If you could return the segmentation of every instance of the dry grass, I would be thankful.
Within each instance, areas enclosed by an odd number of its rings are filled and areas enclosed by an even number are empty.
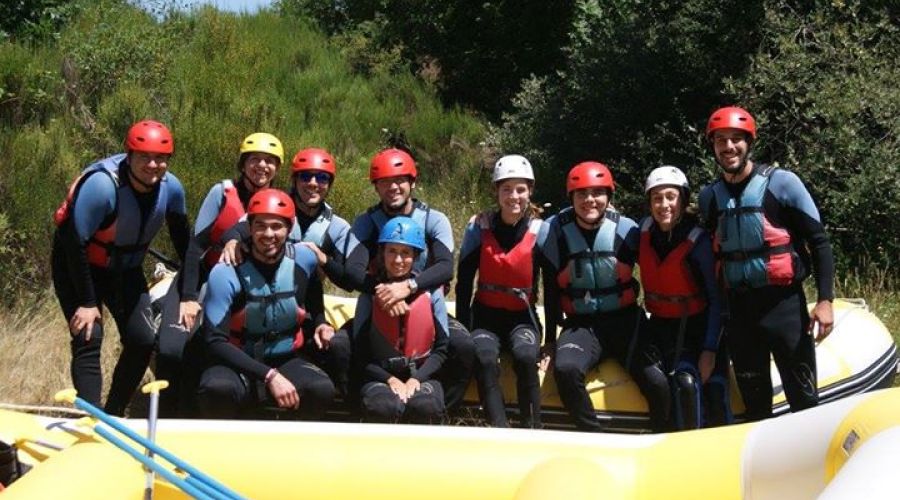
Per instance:
[[[69,369],[71,360],[69,337],[64,318],[53,293],[48,292],[43,297],[24,299],[14,308],[0,310],[0,402],[33,405],[54,405],[53,395],[59,390],[72,387],[72,383]],[[121,349],[115,324],[111,319],[104,322],[105,338],[102,353],[102,365],[104,376],[104,397],[109,388],[111,374],[116,360]],[[105,312],[104,317],[109,319],[109,314]]]

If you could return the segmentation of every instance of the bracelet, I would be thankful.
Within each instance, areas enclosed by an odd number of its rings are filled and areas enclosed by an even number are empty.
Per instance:
[[[273,378],[279,373],[275,368],[271,368],[267,373],[264,379],[264,381],[266,384],[270,383]]]

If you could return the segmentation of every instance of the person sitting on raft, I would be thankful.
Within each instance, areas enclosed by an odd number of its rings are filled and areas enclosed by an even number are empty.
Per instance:
[[[398,304],[404,313],[396,317],[374,304],[373,293],[362,293],[358,299],[354,319],[354,353],[363,375],[361,397],[363,420],[376,422],[396,422],[402,419],[413,423],[441,423],[445,416],[444,392],[440,382],[432,378],[446,360],[449,336],[443,325],[447,324],[447,313],[442,289],[438,287],[432,291],[420,289]],[[412,278],[414,262],[426,247],[424,232],[420,225],[409,217],[399,216],[388,221],[380,231],[374,278],[379,283],[403,282]]]
[[[202,330],[213,363],[202,374],[198,390],[197,405],[203,417],[234,418],[240,410],[262,403],[297,411],[301,418],[316,419],[322,417],[332,401],[335,388],[329,377],[317,366],[299,355],[305,340],[328,333],[333,335],[333,327],[326,322],[322,301],[307,300],[307,288],[317,269],[318,262],[315,252],[302,244],[286,244],[289,229],[294,225],[295,207],[289,195],[279,190],[267,189],[258,192],[250,199],[248,210],[252,245],[248,257],[237,268],[218,263],[209,275]]]

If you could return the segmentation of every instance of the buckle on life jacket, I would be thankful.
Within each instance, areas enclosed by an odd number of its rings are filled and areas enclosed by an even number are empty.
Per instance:
[[[415,377],[418,366],[418,360],[403,356],[398,356],[394,357],[388,358],[381,363],[383,368],[395,376],[402,376],[409,372],[409,377]]]

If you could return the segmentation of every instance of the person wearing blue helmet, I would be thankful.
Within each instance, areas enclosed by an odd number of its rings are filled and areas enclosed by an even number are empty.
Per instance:
[[[374,305],[374,293],[362,293],[357,302],[354,324],[354,351],[362,379],[361,402],[363,420],[381,422],[397,422],[401,420],[419,423],[441,423],[445,415],[444,393],[441,383],[433,378],[447,358],[449,336],[446,330],[447,314],[442,287],[431,290],[419,290],[398,303],[394,310],[395,314]],[[401,282],[415,278],[414,262],[426,248],[425,234],[421,226],[409,217],[399,216],[388,220],[379,233],[377,254],[374,264],[374,279],[379,284]]]

